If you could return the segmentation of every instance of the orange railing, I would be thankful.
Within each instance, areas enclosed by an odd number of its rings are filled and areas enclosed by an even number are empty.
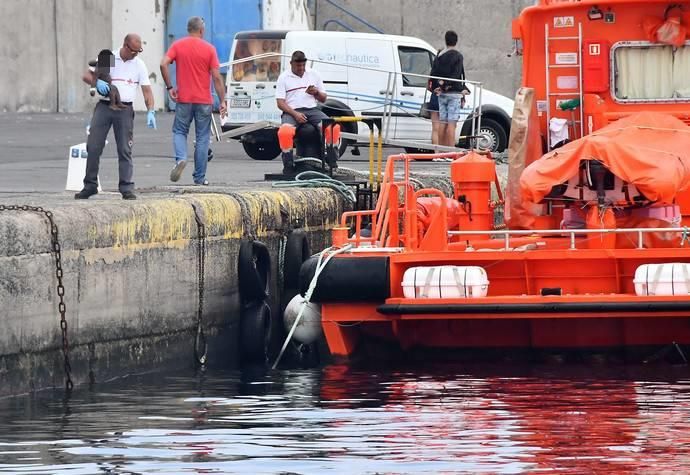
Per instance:
[[[375,247],[395,247],[404,246],[409,249],[417,249],[421,243],[417,226],[418,217],[417,202],[418,197],[431,194],[442,197],[443,206],[438,209],[431,218],[432,222],[445,221],[445,197],[439,190],[431,189],[426,189],[415,191],[410,179],[410,164],[413,160],[428,161],[439,158],[454,159],[460,158],[468,152],[464,151],[429,154],[403,154],[393,155],[388,158],[375,208],[371,210],[344,212],[341,218],[341,226],[348,229],[354,219],[354,234],[347,240],[355,246],[366,244]],[[404,171],[402,180],[395,180],[395,166],[398,161],[403,162]],[[371,236],[362,236],[362,224],[365,219],[370,220],[371,230]],[[400,202],[400,193],[403,189],[403,203]]]

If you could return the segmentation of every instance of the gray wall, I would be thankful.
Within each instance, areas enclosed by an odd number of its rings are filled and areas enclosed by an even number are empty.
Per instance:
[[[0,59],[4,65],[0,70],[0,112],[77,112],[90,108],[91,101],[80,78],[88,60],[95,55],[102,45],[112,45],[112,0],[1,0]],[[487,88],[512,97],[520,81],[520,59],[506,57],[511,48],[511,20],[523,7],[533,4],[533,0],[335,0],[336,4],[363,18],[389,34],[400,34],[421,37],[437,47],[443,46],[443,33],[451,28],[460,34],[459,46],[465,57],[468,78],[485,82]],[[321,28],[328,19],[336,19],[351,25],[357,31],[373,31],[323,0],[310,0],[316,30]],[[332,23],[327,29],[341,29]]]
[[[508,58],[507,54],[512,50],[511,21],[526,6],[533,5],[535,0],[335,0],[335,3],[387,33],[419,37],[438,48],[444,47],[444,31],[453,30],[459,34],[459,47],[465,58],[465,69],[469,79],[482,81],[487,88],[513,98],[520,83],[521,67],[519,58]],[[315,29],[324,29],[323,24],[332,18],[348,24],[356,31],[373,32],[370,28],[344,13],[325,0],[313,0],[311,4],[315,22]],[[331,30],[344,30],[331,22],[326,29]]]
[[[0,59],[3,65],[0,69],[0,112],[68,112],[85,110],[90,102],[86,87],[81,80],[81,75],[86,68],[88,59],[97,55],[96,45],[110,45],[112,41],[112,0],[1,0],[0,5],[0,16],[3,26],[0,33]]]

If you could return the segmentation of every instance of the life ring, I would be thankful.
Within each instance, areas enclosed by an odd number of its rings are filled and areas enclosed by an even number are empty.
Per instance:
[[[272,323],[270,306],[264,300],[256,302],[251,302],[242,306],[240,313],[240,348],[242,361],[246,363],[264,363],[268,360],[268,356]]]
[[[259,241],[253,241],[243,240],[240,244],[238,256],[238,286],[242,303],[256,302],[265,300],[269,296],[270,290],[270,274],[271,266],[270,255],[265,244]]]

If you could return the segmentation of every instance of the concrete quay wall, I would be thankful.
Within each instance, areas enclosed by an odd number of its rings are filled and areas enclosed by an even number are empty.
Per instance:
[[[235,363],[240,300],[237,285],[237,254],[242,238],[259,239],[267,244],[272,258],[273,309],[277,309],[276,275],[278,250],[283,237],[297,225],[307,230],[313,253],[330,243],[329,229],[335,225],[345,206],[339,194],[327,189],[292,189],[285,191],[194,193],[159,196],[149,195],[137,201],[101,200],[29,203],[52,211],[58,229],[61,248],[72,378],[75,385],[99,381],[171,365],[193,365],[193,351],[198,309],[198,220],[203,222],[207,233],[203,323],[209,342],[209,363],[226,365]],[[64,377],[55,260],[51,252],[50,229],[44,215],[31,211],[0,210],[0,351],[0,397],[46,388],[64,386]]]

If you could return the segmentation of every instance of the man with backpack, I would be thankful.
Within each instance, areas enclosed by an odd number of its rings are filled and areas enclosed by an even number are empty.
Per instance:
[[[438,94],[440,127],[438,135],[440,144],[452,147],[455,146],[455,135],[457,123],[460,117],[464,97],[469,91],[463,81],[465,77],[462,54],[456,48],[458,36],[454,31],[446,31],[445,36],[446,48],[439,53],[432,66],[431,76],[450,78],[457,78],[457,81],[434,79],[432,85],[434,93]]]

